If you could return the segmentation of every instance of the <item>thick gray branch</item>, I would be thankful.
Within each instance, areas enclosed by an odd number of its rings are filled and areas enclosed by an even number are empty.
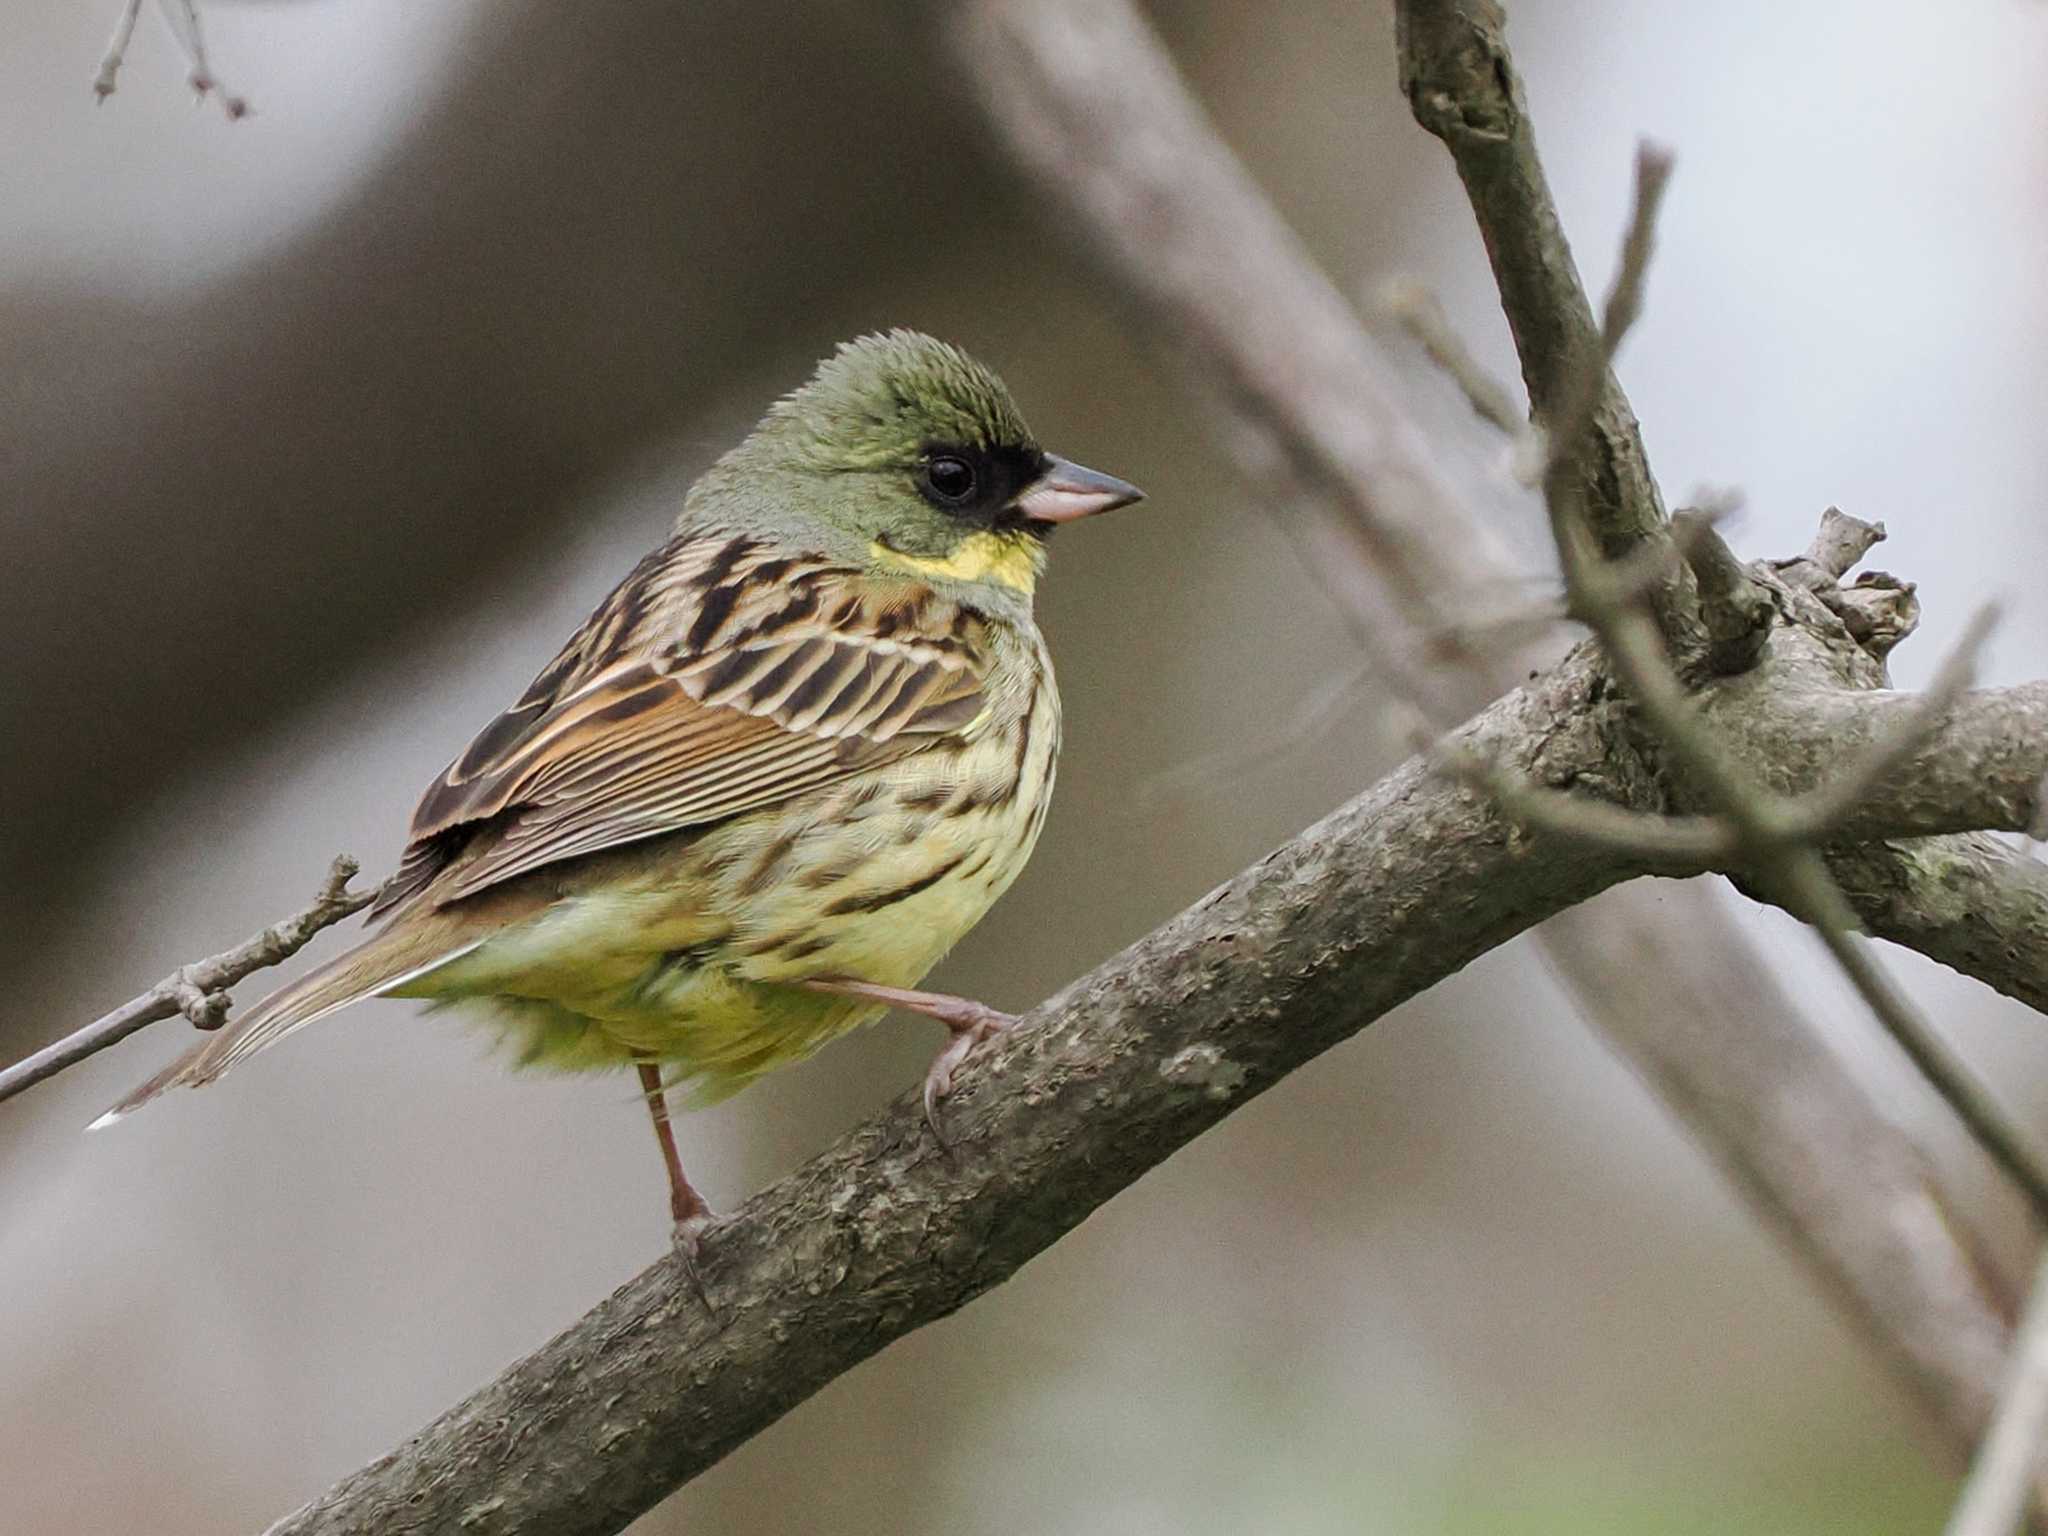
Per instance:
[[[2048,681],[1966,692],[1956,700],[1937,729],[1904,761],[1846,808],[1836,830],[1843,841],[1987,830],[2025,831],[2036,816],[2043,774],[2048,771]],[[1716,695],[1709,712],[1718,738],[1775,791],[1801,795],[1826,785],[1844,764],[1870,751],[1911,723],[1919,696],[1904,692],[1790,688],[1767,667]]]
[[[1039,1008],[965,1069],[947,1114],[958,1160],[938,1151],[909,1096],[707,1232],[702,1268],[718,1317],[707,1315],[667,1261],[644,1272],[566,1332],[388,1455],[273,1528],[272,1536],[397,1536],[430,1532],[578,1536],[612,1532],[834,1378],[907,1331],[946,1315],[1004,1279],[1175,1149],[1292,1070],[1488,949],[1611,882],[1618,870],[1523,843],[1475,796],[1411,763]],[[1526,766],[1557,722],[1583,708],[1585,669],[1503,701],[1480,723],[1479,746]]]
[[[1829,867],[1871,933],[1919,952],[2044,1013],[2048,1013],[2048,864],[1992,835],[1977,833],[1855,845],[1828,850]]]

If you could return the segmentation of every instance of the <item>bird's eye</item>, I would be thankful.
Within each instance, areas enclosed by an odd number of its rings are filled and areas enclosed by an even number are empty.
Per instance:
[[[926,482],[935,497],[944,503],[958,505],[970,499],[977,489],[977,477],[973,466],[966,459],[953,455],[935,455],[927,463],[925,473]]]

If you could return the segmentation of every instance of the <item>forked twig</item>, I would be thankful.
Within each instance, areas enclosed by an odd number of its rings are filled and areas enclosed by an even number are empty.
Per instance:
[[[206,47],[197,0],[158,0],[158,9],[166,27],[188,60],[190,85],[199,97],[218,96],[224,115],[232,122],[250,114],[248,99],[223,87],[213,67]],[[123,0],[123,8],[91,86],[98,101],[103,102],[116,91],[117,77],[133,39],[143,0]]]
[[[377,890],[351,891],[348,886],[360,869],[354,858],[337,856],[311,904],[298,913],[267,928],[230,950],[179,968],[154,986],[106,1015],[0,1072],[0,1102],[111,1046],[151,1023],[182,1014],[199,1029],[215,1029],[225,1022],[229,1005],[227,989],[257,970],[276,965],[297,952],[318,933],[371,904]]]

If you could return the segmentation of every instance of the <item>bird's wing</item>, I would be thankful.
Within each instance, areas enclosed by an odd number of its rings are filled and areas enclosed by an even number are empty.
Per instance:
[[[988,637],[984,620],[919,583],[878,579],[818,557],[790,556],[745,536],[684,535],[647,559],[597,610],[517,703],[486,728],[420,799],[404,860],[375,910],[387,911],[432,886],[435,902],[457,900],[559,860],[724,820],[821,787],[967,730],[983,712]]]

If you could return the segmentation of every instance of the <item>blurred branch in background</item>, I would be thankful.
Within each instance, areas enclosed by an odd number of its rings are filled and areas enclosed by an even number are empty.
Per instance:
[[[975,72],[1003,134],[1044,193],[1073,207],[1111,285],[1126,295],[1194,387],[1224,410],[1245,476],[1284,521],[1304,520],[1315,553],[1306,564],[1332,587],[1363,645],[1386,657],[1427,653],[1446,613],[1519,574],[1446,486],[1370,339],[1215,133],[1141,18],[1117,0],[1032,5],[989,0],[956,13],[955,54]],[[1989,1420],[2008,1329],[1950,1208],[1910,1138],[1892,1125],[1786,997],[1708,891],[1684,888],[1648,894],[1623,891],[1547,923],[1541,938],[1588,1015],[1762,1207],[1908,1378],[1963,1455]],[[1523,670],[1523,654],[1464,640],[1437,653],[1456,666],[1419,676],[1398,665],[1391,684],[1441,726],[1462,717]],[[1626,404],[1610,376],[1598,414],[1618,526],[1651,530],[1662,519]],[[1537,293],[1568,289],[1576,356],[1599,355],[1593,322],[1522,126],[1522,162],[1535,179],[1516,197],[1544,227]],[[1720,964],[1660,973],[1654,1012],[1641,984],[1612,988],[1621,956],[1667,952],[1666,925]],[[1520,100],[1503,48],[1486,74]],[[1556,323],[1525,313],[1516,334],[1542,337]],[[1642,792],[1646,783],[1614,782],[1615,764],[1601,788]],[[1418,19],[1403,11],[1402,37],[1413,46]],[[1549,378],[1552,364],[1529,360],[1524,368]]]
[[[2031,1488],[2048,1472],[2048,1255],[2043,1256],[2013,1349],[2008,1380],[2000,1406],[1947,1529],[1947,1536],[2009,1536],[2023,1527]]]

